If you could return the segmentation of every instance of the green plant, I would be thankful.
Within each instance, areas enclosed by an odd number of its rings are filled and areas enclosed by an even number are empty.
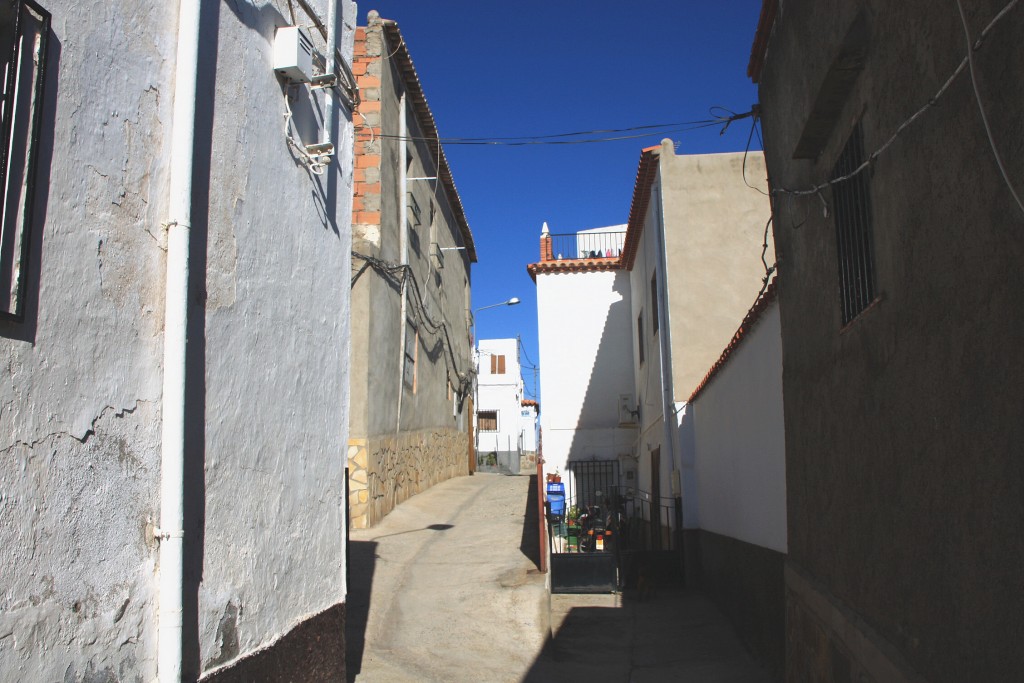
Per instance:
[[[569,525],[576,525],[578,521],[579,513],[578,507],[574,505],[569,507],[566,513],[566,520]]]

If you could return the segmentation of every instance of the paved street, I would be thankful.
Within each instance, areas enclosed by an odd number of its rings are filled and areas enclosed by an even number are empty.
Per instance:
[[[749,658],[723,617],[708,600],[696,593],[662,587],[641,602],[629,595],[548,595],[543,576],[524,552],[533,541],[531,524],[525,524],[531,478],[479,474],[447,481],[400,505],[375,528],[351,532],[347,639],[348,679],[359,683],[553,681],[637,683],[661,681],[691,681],[695,683],[768,683],[772,681]]]
[[[349,679],[360,683],[418,681],[518,681],[545,644],[547,616],[545,578],[521,549],[530,477],[478,474],[449,480],[401,504],[373,529],[351,531],[347,638]]]

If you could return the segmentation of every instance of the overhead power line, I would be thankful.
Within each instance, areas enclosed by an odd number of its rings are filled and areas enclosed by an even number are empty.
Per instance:
[[[446,145],[499,146],[568,145],[600,143],[662,135],[718,126],[722,126],[723,133],[733,121],[749,117],[754,114],[753,110],[740,114],[732,114],[728,116],[715,116],[709,119],[694,121],[659,124],[650,124],[619,128],[598,129],[551,134],[542,134],[522,136],[454,137],[444,137],[402,136],[390,134],[376,134],[380,138],[411,141],[439,142]]]

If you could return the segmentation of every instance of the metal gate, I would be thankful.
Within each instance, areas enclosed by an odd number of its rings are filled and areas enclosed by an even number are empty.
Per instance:
[[[564,511],[562,515],[549,517],[549,533],[551,556],[551,579],[552,593],[592,593],[613,592],[619,588],[619,560],[613,530],[610,542],[598,546],[591,540],[581,536],[585,531],[576,524],[581,510],[600,510],[602,524],[609,508],[608,502],[614,498],[619,487],[619,465],[617,461],[570,461],[567,465],[567,485]]]
[[[662,502],[660,496],[619,484],[619,463],[615,461],[570,461],[567,465],[564,511],[563,515],[549,515],[548,524],[552,591],[558,593],[611,592],[635,583],[638,563],[644,566],[664,566],[665,575],[682,579],[681,558],[680,516],[673,503]],[[577,521],[583,511],[596,509],[609,533],[602,547],[588,541],[585,531]]]
[[[477,460],[476,472],[485,472],[507,474],[520,474],[520,455],[518,451],[496,451],[482,452],[478,451],[476,456]]]

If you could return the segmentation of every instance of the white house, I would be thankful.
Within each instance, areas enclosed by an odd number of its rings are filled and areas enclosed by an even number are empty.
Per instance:
[[[0,352],[6,370],[0,381],[0,679],[7,681],[110,681],[255,680],[269,672],[283,680],[344,680],[345,548],[344,507],[350,276],[353,88],[346,63],[351,59],[355,4],[346,0],[288,3],[148,2],[85,3],[73,0],[17,0],[0,9],[3,50],[0,59],[20,87],[3,95],[2,118],[10,134],[3,166],[4,211],[0,252]],[[312,88],[308,79],[323,75],[337,87]]]
[[[518,340],[512,339],[482,339],[478,341],[477,354],[478,380],[476,407],[476,437],[477,467],[482,470],[497,469],[518,473],[520,469],[520,457],[523,452],[522,415],[523,383],[521,375]]]
[[[540,404],[536,401],[531,399],[524,398],[521,402],[520,421],[520,438],[522,451],[524,455],[536,455],[538,447],[538,437]],[[535,466],[535,459],[533,463]]]

